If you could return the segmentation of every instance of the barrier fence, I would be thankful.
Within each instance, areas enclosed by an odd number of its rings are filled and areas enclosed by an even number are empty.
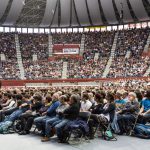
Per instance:
[[[141,81],[143,80],[148,82],[149,80],[150,82],[150,77],[130,77],[128,78],[100,78],[94,79],[96,78],[88,79],[58,79],[42,80],[1,80],[1,84],[3,87],[16,86],[14,87],[19,86],[44,86],[42,87],[49,86],[72,86],[70,85],[75,86],[81,85],[88,86],[97,86],[104,82],[111,82],[120,81],[137,80],[141,80]]]

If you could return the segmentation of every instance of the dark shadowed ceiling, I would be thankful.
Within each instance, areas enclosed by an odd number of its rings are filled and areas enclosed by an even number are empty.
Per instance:
[[[150,0],[0,0],[0,26],[4,26],[27,27],[79,27],[90,26],[109,25],[122,24],[138,22],[146,21],[150,21]]]

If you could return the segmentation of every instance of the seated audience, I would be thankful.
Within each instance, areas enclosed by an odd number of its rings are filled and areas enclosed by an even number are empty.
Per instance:
[[[150,121],[150,90],[145,92],[145,97],[142,101],[142,106],[140,110],[140,120],[139,121],[143,124],[145,124]]]
[[[78,117],[80,109],[80,105],[79,100],[77,95],[71,95],[69,103],[70,105],[63,113],[64,118],[63,118],[61,122],[57,124],[54,128],[56,129],[56,133],[59,141],[61,142],[63,139],[62,140],[63,129],[68,122],[74,120]]]
[[[126,102],[123,108],[118,112],[117,117],[118,122],[120,130],[120,134],[127,133],[127,134],[131,131],[131,127],[133,127],[130,125],[134,124],[135,121],[138,116],[140,106],[138,102],[136,94],[134,92],[130,92],[128,95],[128,102]]]
[[[69,107],[68,100],[66,96],[67,95],[63,95],[59,97],[60,101],[61,104],[60,105],[56,110],[56,116],[50,119],[47,119],[45,125],[45,134],[41,141],[44,142],[48,141],[50,140],[50,136],[54,136],[52,134],[52,130],[54,126],[61,122],[63,118],[63,112]]]
[[[59,95],[56,93],[54,93],[52,97],[52,102],[50,106],[49,107],[46,112],[43,113],[41,117],[38,117],[34,119],[34,123],[38,129],[39,130],[43,131],[42,132],[42,135],[45,135],[44,130],[45,132],[45,125],[46,121],[54,117],[55,117],[56,113],[56,110],[60,105],[61,104],[59,100]]]

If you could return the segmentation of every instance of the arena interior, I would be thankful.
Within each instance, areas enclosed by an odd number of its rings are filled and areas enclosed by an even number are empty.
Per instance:
[[[99,149],[124,150],[148,150],[150,135],[150,0],[0,0],[0,144],[2,150],[21,150],[29,149],[43,150],[47,149],[66,150],[95,150]]]

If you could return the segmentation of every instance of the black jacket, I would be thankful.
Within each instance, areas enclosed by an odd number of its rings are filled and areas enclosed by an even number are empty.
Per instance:
[[[105,105],[101,104],[99,104],[93,107],[92,108],[92,112],[90,113],[95,114],[101,114],[103,111],[103,106]]]
[[[34,111],[39,112],[40,108],[41,110],[42,104],[41,102],[36,102],[36,103],[32,105],[32,111]]]
[[[110,103],[107,109],[103,109],[102,114],[109,114],[110,118],[110,122],[112,122],[114,120],[115,112],[115,104],[111,103]]]
[[[70,105],[70,107],[69,107],[65,110],[63,114],[65,119],[74,120],[79,116],[80,106],[80,104],[79,103],[75,103],[75,104]]]

